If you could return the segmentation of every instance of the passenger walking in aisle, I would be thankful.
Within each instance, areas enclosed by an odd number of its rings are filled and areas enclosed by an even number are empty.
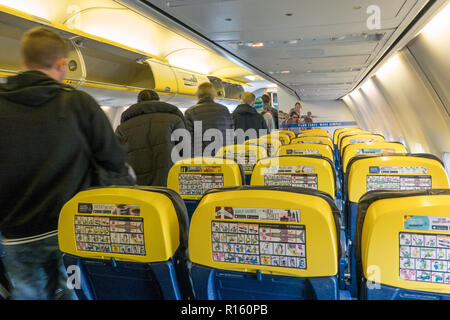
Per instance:
[[[187,128],[191,135],[193,152],[193,156],[202,156],[205,149],[211,142],[209,141],[204,141],[203,136],[208,129],[216,129],[220,131],[223,138],[222,145],[225,146],[227,141],[227,129],[232,132],[233,126],[233,122],[228,108],[218,103],[214,102],[216,96],[214,87],[209,81],[198,85],[197,93],[198,103],[186,110],[185,115]],[[213,156],[216,154],[212,154],[209,156]]]
[[[264,111],[266,111],[270,112],[272,116],[274,121],[275,129],[278,129],[279,127],[279,121],[278,114],[278,110],[271,106],[271,100],[268,94],[263,94],[261,97],[262,100],[264,105]]]
[[[260,137],[262,132],[259,130],[265,130],[266,135],[268,132],[268,128],[263,116],[259,114],[253,106],[254,106],[256,98],[254,94],[250,92],[244,92],[241,97],[241,103],[234,111],[232,115],[234,124],[234,130],[241,129],[246,131],[250,129],[256,130],[256,136]]]
[[[259,114],[261,114],[266,122],[266,124],[268,128],[269,133],[275,129],[275,125],[274,120],[272,116],[272,113],[268,110],[266,110],[265,106],[264,106],[262,98],[257,98],[255,101],[254,109],[255,108]]]
[[[67,288],[67,276],[59,249],[57,232],[59,214],[63,205],[78,192],[92,185],[92,158],[108,172],[125,172],[125,152],[121,147],[104,112],[90,95],[62,83],[66,72],[68,49],[64,40],[56,33],[46,28],[38,27],[25,33],[22,39],[22,60],[27,71],[8,78],[7,84],[0,84],[0,155],[2,162],[0,169],[0,229],[4,253],[4,264],[12,284],[11,299],[76,299],[74,291]]]
[[[182,113],[176,106],[160,101],[157,93],[152,90],[142,90],[138,96],[138,103],[133,105],[121,114],[121,123],[116,131],[120,141],[126,148],[128,155],[128,161],[136,173],[138,185],[157,186],[167,186],[167,181],[168,173],[173,163],[171,157],[171,152],[176,143],[171,140],[172,133],[177,129],[186,129],[185,119]]]

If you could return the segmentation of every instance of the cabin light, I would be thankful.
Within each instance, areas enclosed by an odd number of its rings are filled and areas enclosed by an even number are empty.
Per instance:
[[[267,88],[276,88],[279,86],[275,85],[277,84],[271,83],[267,85]]]
[[[49,5],[44,5],[38,1],[34,0],[24,0],[20,1],[14,0],[0,0],[0,5],[4,5],[13,9],[33,15],[42,18],[46,19],[50,19],[53,7]]]
[[[256,76],[252,75],[248,75],[244,77],[251,81],[255,81],[256,80]]]
[[[283,74],[289,74],[290,72],[290,70],[284,70],[280,72]]]
[[[209,74],[213,68],[211,64],[211,57],[209,52],[205,50],[199,49],[183,49],[185,50],[177,51],[172,53],[166,57],[170,65],[192,71],[203,74]]]
[[[450,4],[446,4],[448,5],[438,13],[421,31],[422,34],[428,37],[437,39],[441,36],[443,32],[447,32],[450,28]]]
[[[253,43],[252,42],[251,47],[257,48],[265,46],[264,45],[264,43],[263,42],[259,42],[257,43]]]
[[[400,59],[398,55],[399,54],[396,54],[390,58],[387,62],[383,64],[381,68],[376,72],[376,75],[379,77],[384,77],[388,75],[393,73],[398,68],[401,63]]]

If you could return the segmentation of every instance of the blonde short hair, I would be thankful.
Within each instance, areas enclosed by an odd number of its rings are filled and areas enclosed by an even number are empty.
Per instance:
[[[213,99],[215,96],[215,90],[213,86],[210,82],[205,82],[201,84],[198,87],[196,95],[197,95],[198,99],[201,99],[209,97]]]
[[[246,104],[251,105],[255,103],[256,97],[253,93],[249,92],[244,92],[241,96],[241,100]]]
[[[68,54],[68,47],[65,41],[56,33],[48,28],[40,27],[36,27],[24,33],[21,40],[21,48],[22,56],[27,67],[35,69],[50,69],[59,58],[67,58]]]

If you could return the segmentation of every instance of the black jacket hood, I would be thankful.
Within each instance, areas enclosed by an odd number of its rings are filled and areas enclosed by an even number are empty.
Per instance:
[[[130,119],[144,114],[159,113],[169,113],[177,115],[184,121],[185,121],[184,117],[181,111],[175,106],[165,102],[157,101],[144,101],[130,106],[127,110],[122,113],[121,118],[121,123],[122,123]]]
[[[238,105],[234,112],[234,113],[241,114],[259,114],[254,108],[247,104],[242,104]]]
[[[0,98],[2,98],[18,104],[29,106],[40,106],[56,96],[64,88],[70,88],[70,87],[51,78],[45,74],[39,71],[27,71],[15,76],[9,77],[6,84],[0,84]]]

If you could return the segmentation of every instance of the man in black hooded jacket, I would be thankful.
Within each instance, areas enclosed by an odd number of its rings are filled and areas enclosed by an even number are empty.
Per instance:
[[[66,284],[67,278],[58,245],[57,231],[59,214],[62,206],[78,192],[91,186],[91,156],[107,171],[121,172],[125,165],[125,154],[116,137],[106,116],[94,99],[87,94],[62,83],[66,70],[68,51],[65,42],[59,35],[48,29],[37,27],[25,33],[22,39],[22,50],[23,62],[28,71],[9,77],[7,83],[0,86],[0,229],[4,254],[4,265],[13,285],[11,292],[11,299],[69,299],[76,298],[73,291],[68,289]]]
[[[167,186],[167,180],[169,171],[173,163],[171,156],[172,150],[175,146],[175,142],[171,140],[172,133],[177,129],[185,129],[185,120],[183,115],[177,107],[168,103],[159,101],[159,97],[157,93],[152,90],[142,90],[138,96],[138,103],[133,105],[124,112],[121,117],[121,123],[116,132],[122,144],[126,147],[128,155],[128,162],[133,168],[137,177],[137,184],[147,186]]]
[[[263,116],[258,113],[253,107],[255,103],[256,98],[254,94],[250,92],[244,92],[241,97],[241,104],[233,111],[232,116],[234,123],[234,129],[236,130],[241,129],[245,132],[250,129],[255,130],[256,137],[254,138],[259,138],[263,133],[268,135],[268,128],[265,120]],[[246,137],[247,140],[250,137]]]

